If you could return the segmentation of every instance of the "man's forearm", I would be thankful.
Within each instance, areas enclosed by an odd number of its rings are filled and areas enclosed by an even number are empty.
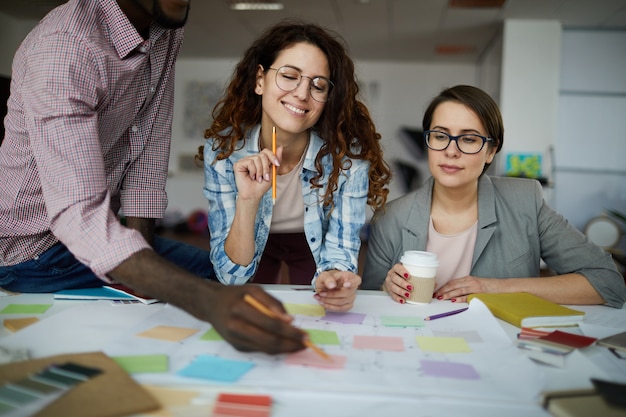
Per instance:
[[[131,228],[140,232],[146,241],[153,247],[154,242],[155,224],[155,219],[140,218],[132,217],[126,217],[126,223],[127,227]]]

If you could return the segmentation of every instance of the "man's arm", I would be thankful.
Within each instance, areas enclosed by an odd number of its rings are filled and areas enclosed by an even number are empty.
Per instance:
[[[211,323],[222,337],[240,351],[260,351],[271,354],[287,353],[304,349],[305,333],[290,324],[292,319],[285,311],[280,302],[255,285],[235,286],[226,286],[197,277],[165,260],[151,250],[145,249],[134,254],[108,274],[111,278],[138,291],[183,309],[195,317]],[[256,309],[244,301],[244,294],[250,294],[278,315],[279,319],[274,319],[258,313]]]
[[[147,242],[152,246],[154,245],[155,223],[156,225],[155,219],[151,219],[132,217],[126,217],[126,226],[135,230],[139,231]]]

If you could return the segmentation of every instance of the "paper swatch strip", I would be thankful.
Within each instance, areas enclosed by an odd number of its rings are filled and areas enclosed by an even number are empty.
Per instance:
[[[35,374],[21,380],[5,384],[0,387],[0,417],[22,417],[34,415],[37,411],[41,410],[75,386],[102,373],[101,370],[72,363],[67,363],[60,365],[52,365]]]

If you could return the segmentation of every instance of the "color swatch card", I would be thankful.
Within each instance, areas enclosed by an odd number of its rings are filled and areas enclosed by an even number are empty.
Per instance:
[[[220,393],[218,396],[212,412],[211,417],[271,417],[271,412],[272,400],[270,396],[266,395],[250,394],[238,394]]]
[[[75,386],[100,374],[101,370],[73,363],[66,363],[50,366],[31,376],[15,381],[0,386],[0,417],[23,417],[33,415],[60,397]]]

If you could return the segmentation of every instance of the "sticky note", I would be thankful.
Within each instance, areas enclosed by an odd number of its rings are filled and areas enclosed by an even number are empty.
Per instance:
[[[4,321],[4,327],[11,331],[16,332],[34,323],[39,321],[39,319],[35,317],[30,317],[26,318],[6,319]]]
[[[367,315],[359,313],[343,312],[335,312],[327,311],[324,316],[322,320],[347,324],[362,324],[366,316]]]
[[[311,340],[314,344],[331,345],[339,345],[340,343],[339,337],[335,331],[324,330],[314,329],[304,329],[309,335]]]
[[[222,341],[224,340],[222,336],[214,329],[216,328],[212,328],[207,331],[199,338],[200,340],[209,341]]]
[[[167,355],[163,354],[148,354],[144,355],[116,356],[111,358],[116,362],[128,373],[162,373],[167,372],[169,368],[168,365],[169,359]]]
[[[471,349],[464,339],[459,337],[441,337],[421,336],[417,336],[416,339],[419,348],[425,351],[444,353],[467,353],[471,352]]]
[[[198,332],[198,329],[177,327],[173,326],[156,326],[142,333],[138,333],[137,336],[142,337],[151,338],[169,341],[180,341]]]
[[[461,363],[426,360],[420,361],[422,371],[425,376],[443,377],[456,379],[473,380],[481,379],[479,375],[476,371],[473,366]]]
[[[315,317],[322,317],[326,314],[325,309],[321,306],[317,304],[298,304],[284,303],[283,305],[288,313],[292,315],[296,315],[296,314]]]
[[[382,325],[388,327],[424,327],[425,325],[423,318],[415,316],[382,316],[381,321]]]
[[[191,404],[192,400],[198,397],[198,392],[193,390],[178,389],[166,387],[149,385],[142,385],[145,389],[155,397],[159,399],[159,403],[164,407],[160,410],[165,412],[167,408],[175,406],[186,406]],[[155,412],[150,413],[151,417]],[[160,413],[155,415],[161,415]],[[169,413],[164,415],[170,415]]]
[[[434,336],[441,337],[459,337],[463,338],[466,342],[471,343],[480,343],[484,341],[480,335],[477,331],[451,331],[433,330]]]
[[[284,363],[290,365],[296,365],[327,369],[343,369],[347,360],[347,356],[335,355],[329,355],[332,360],[330,361],[318,355],[317,353],[310,349],[306,349],[289,355],[286,358]]]
[[[353,341],[353,349],[367,349],[383,351],[395,351],[397,352],[405,350],[403,341],[401,337],[359,335],[355,335]]]
[[[51,306],[51,304],[8,304],[5,308],[0,311],[0,314],[42,314],[46,312]]]
[[[176,374],[183,376],[223,382],[236,382],[251,369],[256,365],[252,362],[233,360],[229,360],[213,356],[205,355],[200,355],[187,366]]]

